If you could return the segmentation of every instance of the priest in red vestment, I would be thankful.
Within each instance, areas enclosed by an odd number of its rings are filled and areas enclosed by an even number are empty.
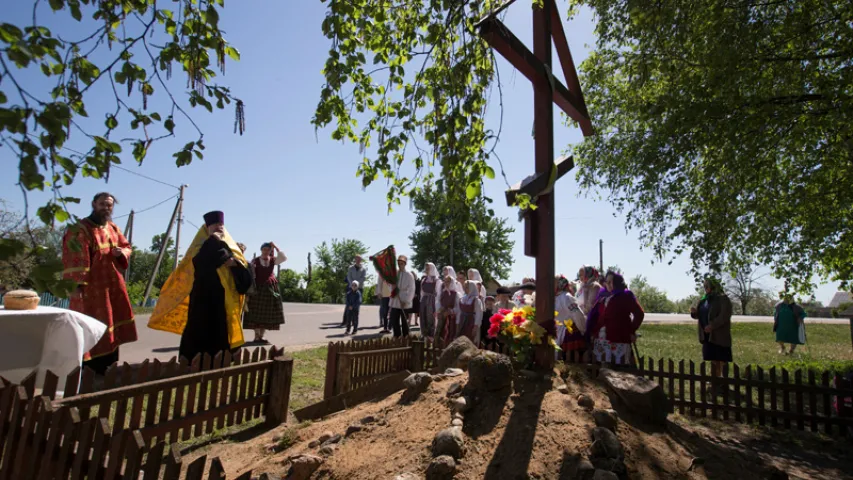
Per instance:
[[[84,365],[103,375],[108,367],[119,360],[119,345],[137,341],[137,333],[132,309],[122,272],[128,268],[132,247],[111,218],[115,199],[110,193],[99,193],[93,198],[91,215],[67,229],[63,239],[63,250],[64,278],[73,280],[79,284],[70,301],[70,309],[91,316],[107,325],[107,331],[94,348],[84,354]]]

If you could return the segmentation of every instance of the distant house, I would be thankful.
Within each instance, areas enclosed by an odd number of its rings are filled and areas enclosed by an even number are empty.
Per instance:
[[[849,292],[836,292],[832,299],[826,307],[832,309],[838,307],[843,304],[853,304],[853,293]]]
[[[500,283],[495,280],[492,279],[485,282],[485,286],[487,291],[487,295],[494,296],[496,295],[496,291],[501,285]]]

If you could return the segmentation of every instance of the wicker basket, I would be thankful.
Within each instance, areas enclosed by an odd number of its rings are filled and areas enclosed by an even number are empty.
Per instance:
[[[40,298],[36,292],[27,290],[14,290],[6,293],[3,298],[3,303],[6,310],[35,310],[39,304]]]

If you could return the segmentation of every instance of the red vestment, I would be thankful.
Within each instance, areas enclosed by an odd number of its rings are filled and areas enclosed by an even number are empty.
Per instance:
[[[68,229],[63,239],[63,277],[75,281],[84,288],[82,298],[71,298],[70,309],[85,314],[102,322],[108,327],[106,332],[97,345],[84,355],[85,361],[115,352],[121,344],[137,341],[137,333],[132,309],[122,272],[128,268],[131,251],[131,245],[113,222],[107,222],[103,227],[86,218],[77,225]],[[110,251],[116,247],[122,249],[122,255],[115,257]]]

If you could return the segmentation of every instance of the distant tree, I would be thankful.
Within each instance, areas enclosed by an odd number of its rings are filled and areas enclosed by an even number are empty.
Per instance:
[[[732,301],[740,304],[741,313],[749,311],[749,304],[757,297],[763,294],[763,287],[758,281],[768,275],[766,273],[762,273],[755,266],[747,265],[736,269],[733,273],[726,274],[724,277],[724,289]]]
[[[301,302],[305,300],[305,290],[303,286],[303,276],[299,273],[290,269],[282,269],[278,275],[279,291],[283,302]]]
[[[629,287],[636,297],[646,312],[661,313],[672,313],[675,308],[673,302],[668,299],[666,293],[660,289],[649,284],[646,277],[639,275],[630,280]]]
[[[696,306],[700,298],[699,294],[693,294],[686,297],[673,302],[673,313],[686,314],[690,314],[690,308]]]
[[[0,236],[3,240],[0,244],[0,285],[10,288],[33,288],[41,292],[48,291],[57,295],[65,295],[68,289],[74,286],[73,282],[56,281],[57,274],[62,268],[62,233],[48,226],[38,226],[28,225],[24,216],[13,210],[8,202],[0,198]],[[11,250],[6,250],[7,245],[15,244],[15,253]]]
[[[409,237],[413,249],[412,266],[422,270],[426,262],[431,262],[440,267],[450,265],[460,268],[477,268],[486,280],[508,278],[513,261],[511,253],[515,242],[508,237],[515,230],[507,225],[507,219],[496,217],[494,211],[488,207],[485,198],[468,205],[460,199],[464,192],[447,191],[440,185],[426,189],[412,198],[416,217],[416,227]]]

